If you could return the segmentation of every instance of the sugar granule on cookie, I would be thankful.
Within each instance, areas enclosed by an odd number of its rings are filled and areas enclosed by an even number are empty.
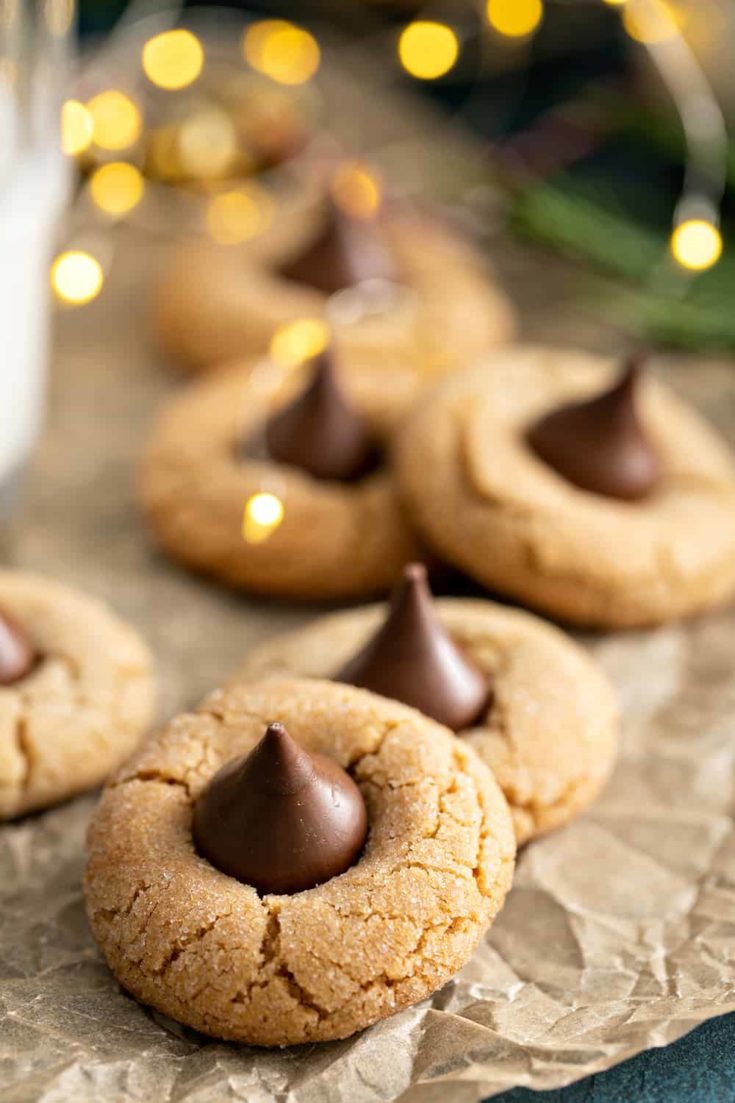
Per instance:
[[[193,837],[199,852],[222,871],[262,893],[294,893],[315,887],[349,868],[361,852],[367,833],[367,815],[364,800],[356,784],[335,760],[322,755],[311,755],[295,743],[281,723],[270,723],[261,742],[246,755],[225,764],[213,778],[199,798],[194,810]]]
[[[638,397],[642,368],[638,358],[630,358],[613,387],[592,398],[562,406],[544,415],[528,429],[528,442],[539,457],[572,483],[588,491],[609,497],[632,501],[644,498],[656,490],[662,477],[661,462],[638,413]]]
[[[457,645],[443,627],[433,607],[425,565],[413,562],[404,569],[402,579],[396,584],[385,620],[377,632],[334,676],[335,680],[359,686],[406,703],[455,731],[471,727],[487,711],[490,695],[488,678]]]
[[[216,691],[195,713],[180,715],[146,743],[107,788],[89,827],[85,892],[89,917],[96,940],[118,981],[135,997],[197,1030],[228,1040],[275,1046],[343,1038],[435,992],[467,962],[505,899],[512,879],[515,845],[509,809],[491,773],[474,752],[447,729],[403,705],[353,687],[327,682],[289,679]],[[204,857],[202,809],[206,809],[206,842],[229,831],[241,880],[223,871],[223,850]],[[257,808],[238,807],[229,785],[240,791],[245,783]],[[320,882],[299,891],[294,877]],[[285,891],[267,891],[273,877]],[[364,812],[370,827],[364,844]],[[313,834],[321,843],[316,860]],[[251,841],[258,854],[246,854]]]

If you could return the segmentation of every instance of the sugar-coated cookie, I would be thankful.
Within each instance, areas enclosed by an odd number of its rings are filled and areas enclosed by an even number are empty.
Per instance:
[[[99,945],[117,979],[136,998],[201,1031],[220,1038],[267,1046],[340,1039],[432,993],[464,965],[502,904],[511,882],[515,848],[509,810],[490,772],[468,746],[414,710],[349,686],[289,679],[215,692],[196,713],[181,715],[148,742],[108,786],[91,824],[85,889],[90,922]],[[312,888],[290,894],[263,892],[216,867],[198,852],[193,836],[205,803],[230,762],[244,756],[263,784],[262,762],[251,765],[257,755],[279,753],[262,733],[284,727],[302,751],[334,760],[332,769],[344,768],[358,786],[367,810],[368,832],[364,850],[347,869]],[[272,834],[279,839],[278,807],[293,805],[286,787],[266,783],[266,806],[275,810]],[[241,837],[244,862],[251,839]]]
[[[570,622],[607,627],[650,625],[692,614],[727,601],[735,590],[735,466],[732,453],[711,427],[656,379],[646,375],[636,389],[633,427],[629,402],[618,364],[599,357],[565,350],[521,347],[498,351],[484,362],[443,382],[416,410],[397,439],[394,458],[403,495],[421,534],[438,554],[487,586]],[[579,460],[582,441],[616,464],[616,484],[593,491],[582,483],[601,474]],[[640,446],[642,433],[655,457],[654,467]],[[624,451],[610,459],[621,443]]]
[[[336,598],[376,593],[389,587],[408,558],[416,553],[416,544],[397,494],[393,474],[379,456],[394,416],[389,406],[364,421],[376,444],[375,465],[344,479],[323,477],[299,465],[302,455],[276,460],[261,446],[273,443],[263,429],[305,395],[311,406],[299,415],[305,424],[303,453],[311,449],[315,460],[328,436],[338,435],[345,420],[363,416],[338,396],[335,414],[334,379],[315,393],[308,372],[286,382],[271,408],[264,406],[253,387],[253,365],[245,364],[194,383],[166,409],[153,434],[141,471],[140,485],[143,508],[156,538],[172,557],[231,586],[278,596],[306,599]],[[274,493],[284,512],[273,526],[242,523],[247,505],[262,493]],[[284,448],[295,435],[291,421],[280,425],[278,440]]]
[[[233,246],[190,244],[177,249],[154,298],[154,322],[158,341],[167,358],[186,370],[197,371],[237,358],[255,357],[265,353],[276,330],[300,318],[326,317],[333,327],[337,344],[348,354],[372,359],[374,372],[389,388],[392,366],[403,363],[415,366],[424,382],[467,364],[487,349],[512,339],[515,328],[514,313],[508,300],[488,272],[487,265],[470,244],[442,222],[426,215],[390,212],[381,221],[381,230],[396,266],[399,289],[384,307],[361,309],[359,297],[334,294],[283,275],[283,271],[320,230],[321,208],[310,211],[286,242],[277,238],[267,256]]]
[[[433,613],[420,612],[421,621],[433,615],[460,652],[483,673],[487,686],[484,705],[475,719],[457,730],[462,742],[470,744],[493,771],[510,805],[518,843],[565,824],[593,801],[608,777],[617,751],[619,725],[617,704],[611,685],[583,649],[556,628],[527,613],[482,600],[441,598],[433,601]],[[307,676],[319,678],[336,677],[382,626],[386,618],[385,605],[329,615],[302,629],[278,637],[252,650],[233,678],[233,684],[274,677]],[[442,670],[426,667],[426,640],[406,646],[403,655],[390,655],[395,667],[413,666],[418,693],[433,690],[442,679]],[[394,603],[388,630],[395,637],[398,618],[405,616],[406,595],[401,606]],[[437,650],[440,664],[448,646],[444,639]]]
[[[0,571],[0,820],[50,806],[100,783],[128,757],[151,720],[154,706],[154,684],[151,654],[136,632],[101,603],[73,589],[38,575],[8,569]]]

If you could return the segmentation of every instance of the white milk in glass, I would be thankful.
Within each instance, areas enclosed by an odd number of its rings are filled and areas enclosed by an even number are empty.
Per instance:
[[[0,168],[0,509],[7,504],[7,497],[30,452],[41,423],[50,319],[49,267],[55,243],[56,224],[65,198],[68,168],[60,147],[59,118],[66,57],[64,31],[59,31],[52,0],[41,3],[24,1],[12,7],[0,33]]]
[[[5,179],[0,189],[0,487],[4,490],[21,468],[29,453],[39,429],[42,413],[50,315],[49,284],[49,267],[52,255],[56,222],[64,199],[66,174],[62,155],[55,149],[35,148],[16,152],[12,166],[6,166]]]

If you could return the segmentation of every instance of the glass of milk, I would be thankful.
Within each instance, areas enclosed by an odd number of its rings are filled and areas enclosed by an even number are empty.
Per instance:
[[[73,0],[0,0],[0,521],[6,521],[24,466],[41,425],[50,316],[49,267],[53,252],[56,225],[66,197],[68,171],[61,149],[59,130],[61,101],[66,80],[67,43],[73,15]]]

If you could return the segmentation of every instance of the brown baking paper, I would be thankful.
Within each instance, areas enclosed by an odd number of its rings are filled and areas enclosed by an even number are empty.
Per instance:
[[[731,611],[658,631],[587,639],[621,690],[626,732],[619,765],[607,792],[585,818],[525,850],[505,910],[464,972],[431,999],[345,1042],[273,1052],[208,1041],[140,1006],[120,990],[99,956],[86,923],[81,888],[84,834],[94,795],[0,829],[0,1095],[9,1103],[110,1101],[294,1103],[376,1103],[400,1098],[415,1103],[464,1103],[519,1085],[551,1089],[603,1069],[648,1047],[667,1044],[704,1020],[735,1008],[735,832],[732,817],[735,786],[735,616]],[[233,669],[251,642],[302,623],[316,611],[242,599],[175,569],[152,550],[133,505],[134,463],[156,408],[176,385],[153,360],[143,331],[130,323],[145,299],[144,274],[157,262],[155,247],[123,234],[110,287],[95,305],[60,319],[50,421],[33,466],[23,508],[14,528],[11,560],[25,568],[41,570],[108,599],[146,634],[160,660],[162,717],[191,704]],[[508,241],[496,257],[521,303],[527,335],[615,348],[617,337],[578,310],[578,270],[546,257],[540,265]],[[723,363],[661,364],[660,371],[709,413],[735,441],[735,366]]]

